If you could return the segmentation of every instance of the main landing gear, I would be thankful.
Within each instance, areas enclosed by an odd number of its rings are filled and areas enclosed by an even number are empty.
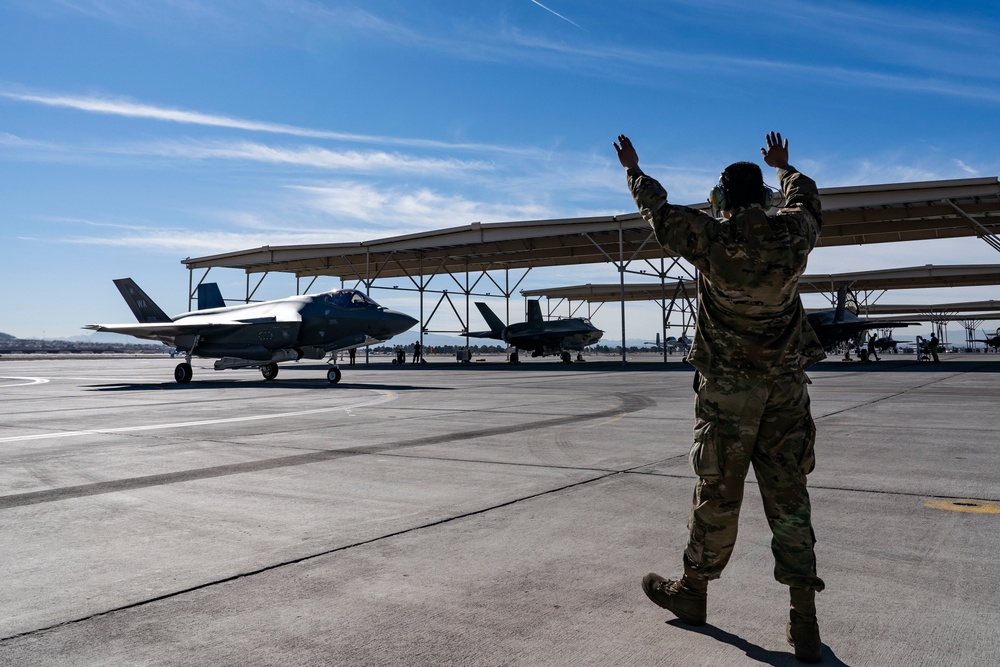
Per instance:
[[[174,370],[174,379],[179,384],[187,384],[191,382],[193,373],[189,357],[186,361],[177,365]],[[273,381],[278,375],[279,367],[277,363],[272,362],[260,365],[259,369],[265,381]],[[327,379],[330,384],[336,384],[340,382],[342,375],[341,370],[335,365],[327,370]],[[235,367],[240,368],[251,367],[257,364],[249,363]],[[220,370],[219,365],[215,369]]]
[[[190,382],[193,374],[191,364],[187,362],[185,362],[176,366],[174,372],[174,379],[179,384],[186,384]]]

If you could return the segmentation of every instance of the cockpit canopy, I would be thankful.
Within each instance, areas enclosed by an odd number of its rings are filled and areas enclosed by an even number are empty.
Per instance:
[[[356,308],[368,306],[381,307],[375,301],[362,292],[350,289],[344,289],[326,293],[322,295],[323,300],[341,308]]]

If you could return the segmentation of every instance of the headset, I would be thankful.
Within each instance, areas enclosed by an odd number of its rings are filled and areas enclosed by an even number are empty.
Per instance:
[[[708,200],[714,212],[721,212],[730,208],[728,193],[726,187],[726,183],[725,171],[720,176],[719,183],[712,188]],[[764,193],[760,202],[762,208],[766,211],[771,208],[775,200],[775,190],[766,184],[763,184]]]

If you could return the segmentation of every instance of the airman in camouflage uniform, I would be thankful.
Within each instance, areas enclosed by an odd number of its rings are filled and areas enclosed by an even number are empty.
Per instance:
[[[719,577],[733,552],[746,474],[753,465],[772,535],[776,580],[790,587],[792,608],[787,634],[798,658],[812,663],[820,659],[820,642],[813,593],[824,589],[824,582],[817,576],[806,475],[813,470],[815,429],[810,410],[805,368],[826,356],[805,315],[796,286],[821,232],[821,207],[816,183],[788,164],[787,140],[772,132],[766,136],[767,148],[760,149],[768,165],[775,166],[785,202],[775,214],[768,215],[769,198],[758,165],[749,162],[728,166],[713,194],[723,214],[722,220],[691,208],[668,203],[666,189],[639,169],[637,153],[623,134],[615,146],[635,202],[662,246],[692,263],[699,271],[696,335],[687,359],[698,370],[695,432],[689,460],[698,477],[689,524],[689,540],[683,555],[684,576],[677,582],[650,573],[642,582],[649,598],[690,624],[704,624],[708,581]]]

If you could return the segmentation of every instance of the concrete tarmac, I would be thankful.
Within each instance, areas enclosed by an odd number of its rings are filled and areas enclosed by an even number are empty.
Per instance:
[[[362,354],[337,386],[327,384],[324,364],[285,365],[272,383],[253,370],[215,372],[196,364],[194,381],[182,387],[171,380],[176,359],[0,359],[0,666],[260,665],[798,665],[784,639],[788,590],[774,581],[769,532],[751,473],[735,553],[723,577],[709,587],[709,625],[691,629],[645,599],[639,581],[649,571],[678,576],[694,479],[687,460],[693,420],[692,369],[681,363],[597,361],[565,365],[549,359],[514,366],[502,363],[362,364]],[[1000,450],[996,422],[1000,355],[945,355],[938,365],[890,355],[871,365],[831,359],[809,370],[819,460],[810,481],[820,574],[828,587],[817,598],[826,665],[987,665],[1000,660]]]

